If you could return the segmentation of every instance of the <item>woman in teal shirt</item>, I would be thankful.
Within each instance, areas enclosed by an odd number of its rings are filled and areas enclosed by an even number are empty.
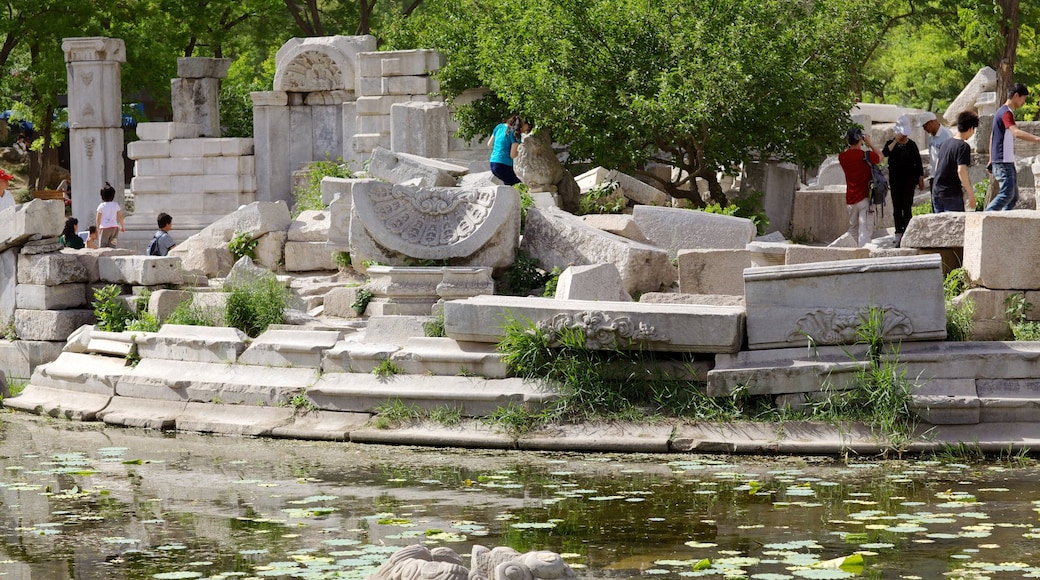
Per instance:
[[[513,168],[513,160],[517,155],[522,133],[528,132],[531,126],[518,115],[512,115],[506,121],[496,126],[488,142],[492,149],[490,160],[490,168],[492,173],[506,185],[514,185],[520,182]]]

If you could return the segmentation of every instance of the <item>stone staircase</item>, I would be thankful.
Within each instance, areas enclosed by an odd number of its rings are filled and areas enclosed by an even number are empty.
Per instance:
[[[480,418],[512,403],[536,409],[557,397],[534,383],[510,377],[493,345],[417,336],[428,317],[372,317],[366,329],[350,326],[309,328],[274,326],[253,341],[234,328],[165,325],[157,333],[101,332],[85,326],[72,336],[58,359],[38,367],[20,396],[3,400],[6,406],[26,411],[87,421],[99,420],[112,425],[234,434],[346,440],[351,432],[375,429],[369,421],[379,406],[395,402],[429,411],[439,408],[457,409],[463,416]]]

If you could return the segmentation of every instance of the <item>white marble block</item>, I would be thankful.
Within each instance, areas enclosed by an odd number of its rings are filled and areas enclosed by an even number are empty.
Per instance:
[[[183,272],[180,258],[171,256],[145,256],[128,256],[102,257],[98,259],[99,273],[102,281],[116,283],[121,283],[148,286],[171,284],[178,285],[183,282]]]
[[[942,340],[946,335],[946,315],[944,303],[941,256],[933,255],[852,260],[748,269],[744,271],[745,301],[747,314],[748,346],[751,350],[805,346],[810,343],[818,345],[852,344],[857,342],[856,331],[871,307],[882,308],[885,313],[883,333],[886,341]]]
[[[754,239],[757,230],[753,222],[749,219],[684,209],[637,205],[633,210],[634,220],[651,244],[667,250],[670,256],[675,256],[678,250],[687,249],[743,249]]]
[[[974,283],[990,289],[1031,290],[1040,289],[1040,214],[1029,209],[997,212],[974,212],[965,214],[963,262],[965,271]]]

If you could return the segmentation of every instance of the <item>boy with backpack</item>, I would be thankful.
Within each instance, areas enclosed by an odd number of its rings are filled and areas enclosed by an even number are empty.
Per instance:
[[[168,214],[163,212],[158,215],[157,222],[158,230],[154,235],[147,248],[146,255],[157,256],[166,256],[170,250],[176,245],[168,232],[172,229],[172,217]]]

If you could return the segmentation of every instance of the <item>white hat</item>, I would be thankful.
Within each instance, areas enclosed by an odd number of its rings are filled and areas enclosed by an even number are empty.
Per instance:
[[[922,126],[930,121],[937,120],[936,115],[931,112],[925,112],[918,116],[919,121]]]
[[[904,115],[898,118],[894,128],[896,135],[909,136],[911,131],[910,126],[910,118]]]

